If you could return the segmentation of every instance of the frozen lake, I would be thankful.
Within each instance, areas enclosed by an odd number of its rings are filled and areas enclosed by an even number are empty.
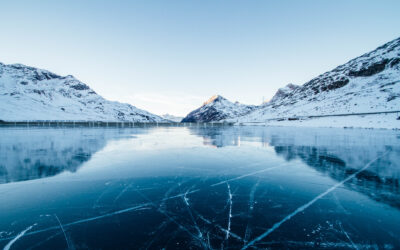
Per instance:
[[[11,249],[186,249],[290,248],[347,249],[400,249],[400,131],[379,130],[244,127],[219,127],[83,128],[0,128],[0,248]]]

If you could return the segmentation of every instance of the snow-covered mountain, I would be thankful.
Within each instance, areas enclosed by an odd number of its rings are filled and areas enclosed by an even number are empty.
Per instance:
[[[292,84],[293,83],[289,83],[289,84],[282,88],[278,89],[278,90],[271,100],[268,102],[271,103],[276,102],[289,96],[296,90],[300,88],[301,88],[301,86]]]
[[[174,122],[182,122],[180,121],[184,118],[182,117],[176,116],[168,114],[163,114],[165,115],[161,115],[161,117],[167,120]]]
[[[255,109],[256,106],[248,105],[241,104],[237,102],[233,103],[223,97],[218,95],[214,95],[199,108],[189,113],[181,122],[205,122],[218,121],[226,119],[233,118],[244,115]]]
[[[373,51],[356,58],[328,72],[322,74],[301,86],[296,86],[291,84],[278,91],[271,101],[263,105],[253,112],[238,119],[240,122],[253,121],[264,121],[271,118],[278,118],[298,116],[342,114],[389,111],[400,110],[400,37],[385,44]]]
[[[90,87],[70,75],[66,76],[60,76],[48,71],[19,64],[15,64],[7,65],[0,63],[0,120],[9,121],[36,120],[64,120],[87,121],[120,121],[143,122],[161,122],[166,120],[158,116],[137,108],[129,104],[110,101],[105,99],[92,90]]]
[[[182,122],[201,122],[220,121],[237,122],[242,124],[251,123],[260,123],[274,125],[333,127],[366,127],[389,128],[400,128],[400,118],[398,113],[365,115],[364,113],[376,113],[392,111],[400,111],[400,37],[385,44],[373,51],[356,58],[330,71],[320,75],[301,86],[290,84],[278,90],[271,100],[259,106],[248,106],[236,103],[232,103],[220,96],[214,96],[201,107],[192,111]],[[305,117],[350,114],[358,114],[362,113],[363,115],[325,117],[302,119]],[[295,117],[304,117],[299,120]]]
[[[279,89],[273,98],[246,115],[226,120],[232,122],[246,123],[261,122],[272,125],[317,126],[352,127],[400,128],[400,117],[397,113],[369,115],[325,117],[299,120],[293,118],[301,117],[380,112],[395,111],[400,110],[400,37],[383,45],[373,51],[356,58],[330,71],[320,75],[301,86],[290,84],[283,88]],[[289,122],[287,118],[291,118]]]

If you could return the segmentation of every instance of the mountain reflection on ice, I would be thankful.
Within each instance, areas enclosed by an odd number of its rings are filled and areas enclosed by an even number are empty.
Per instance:
[[[90,159],[92,155],[103,148],[106,144],[108,140],[132,135],[132,131],[120,130],[89,129],[87,128],[78,129],[48,128],[34,128],[29,130],[18,128],[7,129],[3,128],[0,131],[0,183],[28,180],[52,176],[65,171],[75,172],[82,164]]]
[[[253,127],[231,127],[227,129],[208,129],[198,128],[192,129],[192,133],[204,137],[204,145],[213,145],[217,147],[232,146],[240,146],[240,140],[250,141],[259,140],[261,145],[273,147],[277,155],[281,156],[288,161],[300,159],[309,166],[325,174],[338,181],[342,180],[359,169],[385,151],[390,150],[390,153],[381,164],[373,165],[350,181],[346,185],[378,201],[400,208],[400,133],[386,130],[382,130],[326,129],[288,128],[273,127],[266,129],[257,129]]]
[[[160,127],[116,129],[112,128],[84,129],[24,129],[0,128],[1,183],[0,188],[0,248],[23,249],[154,249],[235,249],[239,248],[306,249],[341,249],[400,248],[400,192],[399,188],[400,168],[400,132],[384,130],[280,128],[268,127],[214,127],[193,126],[172,128]]]

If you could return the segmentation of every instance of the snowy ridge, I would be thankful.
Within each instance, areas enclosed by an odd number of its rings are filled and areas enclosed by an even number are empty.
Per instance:
[[[0,62],[0,120],[9,121],[40,120],[99,121],[119,121],[142,122],[161,122],[167,120],[143,110],[137,108],[129,104],[110,101],[105,99],[92,90],[89,86],[81,82],[71,75],[65,76],[60,76],[46,70],[39,69],[19,64],[6,65]]]
[[[298,85],[295,85],[290,83],[284,87],[279,89],[270,101],[269,103],[273,103],[285,98],[291,95],[291,93],[300,88],[302,87]]]
[[[250,112],[256,108],[256,106],[248,105],[241,104],[237,102],[233,103],[223,97],[219,95],[214,95],[208,100],[199,108],[189,113],[181,122],[205,122],[218,121],[222,120],[236,117],[244,115]]]
[[[289,85],[283,89],[280,89],[271,101],[265,104],[250,114],[238,118],[233,120],[240,122],[262,122],[269,119],[302,116],[307,116],[374,112],[391,111],[395,111],[400,110],[400,37],[385,44],[373,51],[356,58],[328,72],[322,74],[301,86]],[[351,120],[344,122],[351,125]],[[400,128],[400,123],[396,126]],[[396,122],[395,118],[392,122]]]

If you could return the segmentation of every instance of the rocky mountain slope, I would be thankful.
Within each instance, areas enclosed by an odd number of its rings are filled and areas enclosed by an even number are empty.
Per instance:
[[[289,83],[289,84],[282,88],[278,89],[278,90],[271,100],[269,102],[271,103],[276,102],[289,96],[296,90],[297,90],[302,87],[298,85],[296,85]]]
[[[7,65],[0,63],[0,120],[9,121],[44,120],[54,120],[97,121],[120,121],[143,122],[160,122],[165,121],[165,119],[135,107],[129,104],[120,103],[106,100],[95,92],[88,86],[70,75],[66,76],[60,76],[48,71],[19,64],[15,64]]]
[[[374,112],[391,111],[400,110],[400,37],[385,44],[373,51],[356,58],[330,71],[320,75],[301,86],[289,85],[284,88],[279,90],[270,102],[264,104],[253,112],[238,118],[234,121],[245,122],[261,122],[273,118],[283,118],[301,116],[307,116]]]
[[[233,103],[221,96],[215,95],[207,101],[199,108],[189,113],[181,122],[207,122],[218,121],[222,120],[236,117],[244,115],[250,112],[256,108],[256,106],[248,105],[241,104],[237,102]]]

